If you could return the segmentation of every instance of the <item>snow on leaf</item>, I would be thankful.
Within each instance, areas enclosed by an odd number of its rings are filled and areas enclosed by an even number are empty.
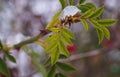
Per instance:
[[[64,8],[60,15],[60,19],[65,19],[66,16],[73,16],[78,13],[81,13],[81,9],[80,11],[76,6],[66,6],[68,7]]]

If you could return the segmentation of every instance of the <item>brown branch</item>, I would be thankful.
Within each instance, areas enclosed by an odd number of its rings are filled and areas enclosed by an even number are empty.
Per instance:
[[[105,53],[102,51],[106,51],[106,48],[104,48],[102,49],[94,50],[89,52],[77,54],[73,55],[70,57],[66,59],[61,59],[58,61],[63,62],[70,62],[84,58],[89,57],[95,56],[100,54]]]
[[[106,51],[110,51],[112,49],[116,48],[120,48],[120,41],[116,41],[118,42],[115,42],[111,48],[107,47],[104,47],[104,48],[91,51],[84,53],[83,53],[72,55],[68,58],[66,59],[59,59],[60,62],[70,62],[78,60],[83,58],[95,56],[100,55],[106,53]]]
[[[95,50],[90,52],[84,53],[82,53],[73,55],[70,57],[66,59],[61,59],[58,61],[63,62],[69,62],[81,59],[82,58],[88,57],[95,56],[101,53],[100,50]]]

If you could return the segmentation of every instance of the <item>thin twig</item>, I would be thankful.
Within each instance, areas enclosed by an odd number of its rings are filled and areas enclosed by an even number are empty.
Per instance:
[[[96,50],[84,53],[77,54],[73,55],[70,57],[66,59],[61,59],[58,61],[63,62],[70,62],[81,59],[82,58],[84,58],[94,56],[101,54],[103,49],[99,49],[101,50]]]
[[[98,50],[94,50],[96,51],[93,51],[85,53],[77,54],[73,55],[70,57],[66,59],[61,59],[58,61],[65,62],[70,62],[76,60],[78,60],[82,58],[94,56],[100,54],[100,51]]]

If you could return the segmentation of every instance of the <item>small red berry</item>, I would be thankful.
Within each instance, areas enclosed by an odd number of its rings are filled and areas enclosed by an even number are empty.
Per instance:
[[[72,53],[76,50],[77,46],[74,44],[70,45],[67,45],[67,50],[71,53]]]
[[[113,42],[114,41],[105,39],[103,42],[103,46],[106,47],[112,48],[111,47],[113,46]]]

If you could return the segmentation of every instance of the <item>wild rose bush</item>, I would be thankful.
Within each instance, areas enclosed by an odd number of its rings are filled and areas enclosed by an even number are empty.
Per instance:
[[[10,47],[6,45],[3,44],[1,40],[0,43],[0,52],[4,54],[9,60],[15,63],[16,62],[15,58],[11,55],[10,55],[9,51],[13,49],[17,49],[18,51],[21,49],[25,51],[30,56],[33,63],[37,68],[38,71],[42,73],[44,77],[68,77],[61,71],[67,71],[67,72],[71,71],[75,71],[75,68],[71,65],[61,61],[63,60],[70,57],[70,53],[71,53],[75,50],[77,46],[72,42],[75,38],[74,34],[72,32],[71,27],[73,26],[72,24],[76,23],[81,22],[86,31],[88,31],[89,27],[89,25],[88,23],[92,24],[95,29],[99,39],[99,44],[101,43],[105,36],[109,41],[110,37],[110,33],[107,27],[108,27],[115,23],[116,21],[112,19],[101,19],[100,16],[102,13],[104,9],[104,6],[97,8],[96,7],[93,3],[88,3],[84,1],[86,0],[80,0],[78,4],[76,5],[73,4],[73,0],[68,0],[68,2],[65,1],[67,0],[59,0],[59,1],[61,4],[62,8],[54,15],[52,19],[47,25],[45,29],[46,30],[40,30],[40,34],[39,34],[36,36],[29,39],[23,41]],[[27,45],[31,43],[35,43],[39,44],[43,47],[45,52],[48,56],[49,57],[48,60],[45,61],[47,62],[41,63],[36,60],[41,56],[39,54],[35,53],[33,49]],[[0,72],[8,77],[10,77],[11,76],[6,64],[2,58],[0,58]],[[27,52],[30,51],[31,51],[31,53]],[[42,38],[45,37],[44,39]]]

